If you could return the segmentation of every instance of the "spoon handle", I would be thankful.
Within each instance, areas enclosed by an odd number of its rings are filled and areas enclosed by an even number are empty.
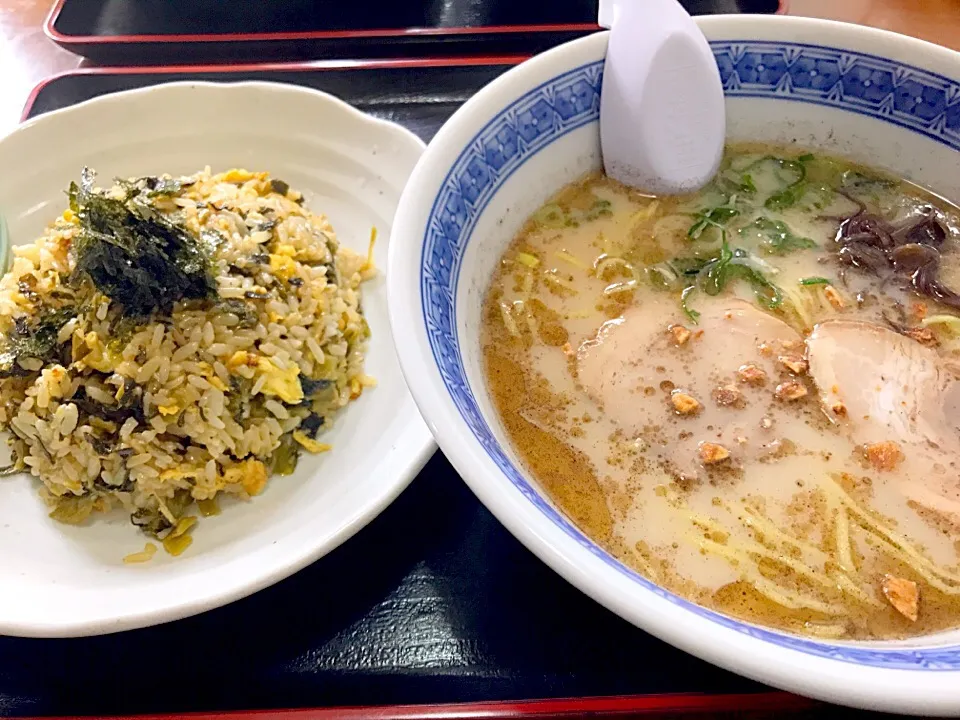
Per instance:
[[[615,17],[615,0],[599,0],[598,19],[598,25],[606,29],[610,29],[613,25]]]

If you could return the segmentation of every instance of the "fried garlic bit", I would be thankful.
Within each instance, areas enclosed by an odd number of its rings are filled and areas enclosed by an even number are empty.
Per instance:
[[[682,325],[671,325],[668,329],[673,338],[674,341],[677,346],[683,346],[689,341],[692,335],[691,331]]]
[[[883,593],[890,604],[902,615],[912,622],[916,622],[918,618],[919,604],[919,589],[916,582],[886,574],[881,583]]]
[[[936,347],[940,345],[939,340],[932,330],[928,328],[912,328],[905,331],[904,334],[922,345],[930,347]]]
[[[671,395],[671,402],[676,412],[681,415],[691,415],[696,413],[701,409],[701,404],[693,396],[675,389]]]
[[[779,356],[778,361],[782,366],[795,375],[801,375],[806,372],[808,366],[806,360],[798,356],[787,355],[785,356]]]
[[[753,364],[743,364],[738,370],[737,374],[740,381],[746,384],[758,386],[764,384],[767,379],[767,374],[763,369]]]
[[[711,465],[723,462],[730,458],[730,451],[725,447],[716,443],[706,442],[701,442],[698,447],[698,451],[701,461],[706,465]]]
[[[734,385],[724,385],[713,390],[713,398],[716,404],[723,407],[742,407],[744,403],[743,393]]]
[[[875,469],[883,471],[890,471],[895,469],[904,459],[904,455],[898,443],[891,441],[884,441],[865,446],[864,451],[866,458]]]
[[[786,381],[778,385],[775,390],[775,395],[778,400],[785,401],[795,401],[804,397],[808,394],[807,388],[800,382],[794,381]]]

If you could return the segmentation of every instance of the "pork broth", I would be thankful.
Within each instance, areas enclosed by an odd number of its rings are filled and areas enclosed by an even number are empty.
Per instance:
[[[485,298],[481,338],[488,389],[516,453],[549,496],[582,530],[626,564],[667,589],[709,607],[747,620],[810,636],[852,639],[901,638],[960,626],[960,375],[960,234],[957,208],[914,186],[838,159],[780,148],[742,145],[728,148],[719,176],[706,189],[687,197],[651,197],[628,189],[598,174],[566,187],[530,218],[505,253]]]

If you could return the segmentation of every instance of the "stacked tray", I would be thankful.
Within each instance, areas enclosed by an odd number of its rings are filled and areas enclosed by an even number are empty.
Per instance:
[[[412,2],[316,0],[231,0],[228,12],[220,0],[57,0],[45,26],[48,35],[61,46],[98,62],[135,64],[194,61],[263,61],[268,59],[427,56],[450,56],[459,54],[534,53],[596,30],[597,0],[457,0]],[[784,0],[681,0],[691,13],[771,13],[780,11]]]

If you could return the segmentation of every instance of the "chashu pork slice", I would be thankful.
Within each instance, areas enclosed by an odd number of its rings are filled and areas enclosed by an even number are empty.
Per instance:
[[[671,472],[686,477],[696,477],[710,464],[734,466],[753,456],[769,453],[776,436],[772,418],[785,404],[775,398],[776,389],[785,381],[795,382],[802,392],[807,392],[801,378],[793,376],[780,360],[787,359],[802,363],[803,340],[791,327],[750,303],[734,298],[707,303],[696,326],[684,319],[670,297],[647,302],[602,325],[595,337],[581,344],[577,356],[577,378],[585,391],[629,438],[641,438],[657,460]]]
[[[832,420],[847,430],[853,443],[866,446],[883,442],[896,442],[902,449],[905,461],[898,476],[908,497],[957,521],[960,517],[960,386],[956,375],[936,351],[890,329],[873,323],[847,320],[831,320],[818,324],[807,340],[809,371],[817,386],[825,411]]]

